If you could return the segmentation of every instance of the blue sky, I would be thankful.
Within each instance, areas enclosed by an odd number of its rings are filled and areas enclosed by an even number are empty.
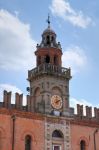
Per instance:
[[[27,75],[27,70],[32,69],[35,65],[35,59],[34,52],[36,49],[35,47],[37,43],[40,43],[41,39],[41,35],[43,31],[47,26],[46,20],[49,12],[50,13],[51,23],[51,28],[56,32],[57,36],[57,41],[61,42],[63,53],[63,57],[62,59],[64,67],[71,67],[72,73],[72,78],[70,82],[70,94],[71,106],[75,106],[76,103],[78,103],[86,105],[99,106],[99,71],[98,67],[99,65],[99,28],[99,2],[96,0],[89,0],[85,1],[79,0],[80,1],[74,0],[75,1],[69,0],[43,0],[41,1],[37,0],[35,1],[31,0],[25,1],[27,0],[0,0],[0,93],[1,97],[0,98],[2,102],[2,92],[4,89],[13,91],[14,94],[17,91],[21,93],[27,94],[26,89],[28,83],[26,79],[28,74]]]

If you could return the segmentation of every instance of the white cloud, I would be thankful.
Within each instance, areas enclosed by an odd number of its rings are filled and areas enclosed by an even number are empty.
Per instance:
[[[29,24],[27,24],[23,22],[19,19],[17,15],[14,15],[9,12],[5,10],[0,10],[0,68],[6,69],[7,70],[11,69],[12,70],[22,69],[26,69],[26,70],[34,66],[35,66],[35,61],[34,52],[36,43],[35,40],[32,39],[30,32],[30,28]]]
[[[77,104],[83,105],[84,107],[83,106],[84,111],[84,115],[86,115],[85,110],[85,106],[93,106],[93,105],[84,99],[81,99],[79,100],[75,98],[71,97],[70,100],[70,106],[73,107],[74,107],[75,111],[76,114],[77,112]]]
[[[74,108],[74,111],[76,115],[77,113],[77,104],[83,105],[83,112],[85,116],[86,114],[86,106],[92,107],[92,116],[95,116],[94,111],[94,107],[97,107],[98,109],[99,105],[98,103],[97,106],[96,106],[88,101],[84,99],[77,99],[73,97],[70,97],[70,106]]]
[[[84,50],[77,46],[72,46],[70,47],[69,47],[64,51],[62,59],[63,65],[65,67],[70,67],[72,71],[72,74],[75,74],[76,72],[80,72],[81,70],[86,68],[87,66],[87,57],[84,52]]]
[[[13,103],[15,103],[15,94],[16,92],[20,94],[24,93],[19,89],[19,88],[14,85],[8,84],[0,84],[0,101],[3,101],[3,91],[6,90],[8,92],[12,92],[11,101]],[[26,98],[23,94],[23,103],[25,106],[26,102]]]
[[[83,113],[86,117],[86,106],[92,107],[92,116],[96,115],[94,113],[94,107],[97,107],[98,109],[98,105],[96,106],[95,106],[91,103],[84,99],[79,99],[79,100],[75,98],[71,97],[70,100],[70,106],[74,108],[74,111],[76,115],[77,113],[77,104],[83,105]]]
[[[82,27],[80,28],[85,28],[90,24],[92,23],[92,19],[89,17],[85,15],[84,14],[82,11],[77,11],[72,8],[70,4],[67,0],[66,1],[64,0],[52,0],[52,6],[51,4],[50,9],[52,13],[52,14],[60,17],[64,19],[65,21],[69,21],[71,23],[75,26]]]

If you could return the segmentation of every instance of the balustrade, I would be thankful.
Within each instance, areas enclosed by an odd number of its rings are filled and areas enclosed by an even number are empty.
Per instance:
[[[47,64],[42,64],[37,67],[33,69],[28,72],[28,78],[30,78],[40,74],[48,73],[49,74],[57,75],[62,76],[60,75],[64,76],[67,76],[69,79],[71,77],[70,72],[70,68],[64,68],[59,66],[51,65],[53,64],[49,64],[45,63]]]

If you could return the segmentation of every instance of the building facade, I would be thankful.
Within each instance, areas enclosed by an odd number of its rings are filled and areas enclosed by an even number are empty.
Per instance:
[[[62,50],[60,42],[57,43],[56,34],[51,28],[49,18],[48,20],[48,26],[42,34],[42,39],[41,43],[37,45],[35,53],[36,57],[36,67],[28,71],[28,79],[30,86],[28,87],[29,95],[27,95],[27,105],[25,106],[22,105],[23,101],[23,95],[16,93],[15,96],[15,104],[11,104],[11,92],[4,91],[3,102],[0,102],[0,150],[99,150],[99,135],[98,131],[99,127],[99,109],[94,107],[94,116],[92,116],[92,108],[86,105],[86,114],[84,117],[83,110],[83,105],[77,105],[77,114],[74,114],[74,108],[71,108],[69,102],[69,82],[71,78],[71,72],[70,68],[66,68],[62,67]]]

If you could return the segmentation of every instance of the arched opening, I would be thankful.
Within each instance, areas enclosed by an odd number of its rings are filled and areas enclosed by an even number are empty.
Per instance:
[[[52,35],[51,39],[52,43],[54,41],[54,37]]]
[[[45,62],[48,63],[50,63],[50,57],[47,55],[45,58]]]
[[[49,34],[46,38],[46,41],[49,46],[50,43],[50,38]]]
[[[57,130],[56,130],[52,133],[52,137],[55,138],[63,138],[63,133],[61,131]]]
[[[29,135],[28,134],[25,138],[25,150],[31,150],[31,136]]]
[[[80,143],[80,150],[86,150],[86,144],[84,140],[81,140]]]

